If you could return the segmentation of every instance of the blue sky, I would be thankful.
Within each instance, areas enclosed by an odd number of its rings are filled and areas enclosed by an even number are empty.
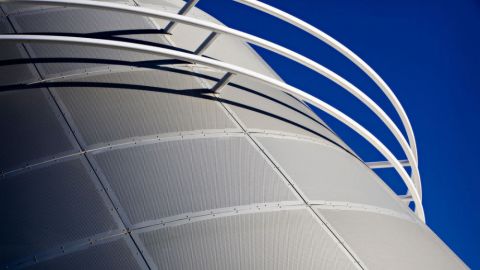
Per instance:
[[[350,48],[374,68],[392,88],[402,103],[412,123],[417,140],[423,187],[423,201],[428,225],[473,269],[480,269],[480,257],[475,247],[480,240],[480,195],[479,153],[480,126],[480,2],[475,0],[439,1],[358,1],[306,1],[276,0],[266,2],[305,20],[329,34]],[[218,18],[229,26],[266,38],[308,56],[346,78],[370,96],[401,126],[393,108],[372,81],[344,57],[315,38],[272,17],[231,1],[205,1],[199,1],[198,6]],[[398,156],[403,158],[401,150],[388,130],[366,107],[339,87],[306,68],[269,52],[256,48],[285,81],[319,97],[350,115],[380,138]],[[322,113],[318,112],[337,133],[366,161],[383,160],[367,142],[344,126]],[[396,174],[390,170],[378,171],[396,192],[404,192],[405,188]]]

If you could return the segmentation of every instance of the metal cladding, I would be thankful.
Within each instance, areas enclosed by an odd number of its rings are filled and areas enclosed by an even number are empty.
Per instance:
[[[254,78],[156,54],[121,50],[106,46],[83,46],[79,44],[2,42],[0,46],[0,116],[2,147],[0,153],[0,268],[5,269],[461,269],[468,268],[409,208],[305,103],[276,86],[260,82]],[[215,34],[205,28],[112,10],[32,3],[23,4],[1,1],[0,34],[51,35],[132,42],[189,53],[198,53],[282,81],[271,68],[244,42],[232,36]],[[113,1],[133,7],[139,6],[176,14],[186,3],[178,0]],[[210,22],[222,24],[197,8],[184,9],[179,13]]]

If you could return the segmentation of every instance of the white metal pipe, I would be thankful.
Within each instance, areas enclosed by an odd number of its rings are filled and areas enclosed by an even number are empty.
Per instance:
[[[358,123],[343,113],[332,106],[311,95],[285,83],[264,75],[235,65],[204,57],[193,54],[162,48],[134,43],[99,39],[60,36],[38,35],[0,35],[0,41],[7,42],[19,42],[26,43],[30,42],[39,43],[49,43],[78,44],[90,46],[111,48],[153,54],[170,57],[177,59],[200,64],[235,74],[241,74],[258,80],[270,85],[276,86],[284,91],[296,96],[318,108],[350,127],[375,147],[393,166],[399,174],[411,193],[416,206],[415,210],[419,218],[425,222],[425,218],[420,196],[416,187],[412,180],[399,161],[386,146],[381,143],[375,136]]]
[[[186,3],[185,3],[183,7],[179,10],[178,14],[183,15],[187,14],[196,4],[199,0],[190,0]],[[171,33],[173,29],[176,25],[176,21],[172,21],[168,23],[164,30],[168,33]]]
[[[391,119],[379,106],[358,88],[339,75],[310,59],[279,45],[263,39],[225,26],[179,15],[147,8],[134,7],[121,4],[108,3],[95,1],[73,0],[65,1],[67,0],[0,0],[2,2],[31,3],[45,5],[55,5],[91,8],[100,9],[111,10],[145,16],[165,19],[199,27],[213,31],[217,33],[222,33],[231,35],[281,55],[305,66],[328,78],[349,92],[357,98],[376,114],[386,125],[400,144],[412,167],[412,177],[421,198],[421,183],[420,174],[418,170],[418,162],[415,153],[405,138],[402,133]],[[408,133],[414,133],[409,126],[404,126]],[[403,109],[397,99],[399,108]]]
[[[370,168],[373,169],[377,169],[392,168],[392,164],[389,163],[391,162],[385,161],[376,161],[374,162],[368,162],[364,163]],[[400,160],[400,162],[404,167],[410,166],[408,160]]]
[[[398,113],[405,128],[409,139],[409,143],[416,160],[418,161],[418,157],[415,137],[409,120],[403,107],[391,89],[383,79],[362,59],[347,47],[330,36],[312,25],[300,19],[281,10],[256,0],[233,0],[239,3],[246,5],[278,18],[301,29],[306,32],[316,37],[336,50],[346,57],[370,77],[385,94],[393,105]]]

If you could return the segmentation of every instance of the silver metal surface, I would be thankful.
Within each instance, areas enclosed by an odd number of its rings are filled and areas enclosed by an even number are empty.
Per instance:
[[[406,205],[414,201],[421,219],[421,192],[413,133],[402,107],[383,80],[353,53],[312,26],[257,1],[240,0],[306,30],[339,50],[371,76],[392,101],[406,128],[410,145],[374,102],[341,77],[303,56],[261,38],[229,28],[194,6],[197,1],[161,0],[135,0],[123,5],[108,3],[124,1],[31,1],[26,5],[0,0],[0,7],[8,17],[0,16],[0,42],[0,85],[1,123],[7,127],[1,149],[11,149],[1,158],[0,216],[8,218],[0,226],[0,267],[38,269],[438,269],[462,269],[467,268],[420,220]],[[258,45],[300,63],[339,83],[375,111],[396,135],[409,161],[398,159],[368,131],[340,111],[284,82],[245,42]],[[303,101],[327,111],[357,131],[385,155],[388,161],[364,163]],[[412,192],[398,198],[370,169],[393,167],[398,171]],[[413,174],[409,177],[403,166],[413,166]]]
[[[56,156],[63,156],[78,151],[65,130],[61,125],[59,113],[52,110],[45,89],[33,89],[31,90],[15,90],[4,92],[0,92],[0,122],[2,126],[2,130],[0,133],[0,140],[2,143],[0,154],[0,171],[4,172],[26,166],[30,163],[34,163],[39,160],[47,158],[50,159]]]
[[[298,200],[281,178],[263,158],[248,142],[243,136],[230,136],[226,137],[175,141],[138,146],[105,152],[93,155],[100,169],[126,211],[131,224],[181,214],[231,206],[282,201],[293,201]],[[201,157],[198,161],[194,161],[193,157]]]
[[[423,211],[421,205],[421,185],[417,162],[416,152],[414,154],[408,143],[399,129],[386,113],[372,100],[359,89],[337,74],[308,58],[271,42],[262,39],[236,30],[216,25],[212,25],[207,22],[192,19],[181,16],[173,16],[151,10],[147,10],[118,5],[110,4],[94,4],[87,2],[78,1],[74,2],[70,1],[66,3],[73,6],[93,7],[99,9],[115,10],[130,13],[164,18],[166,17],[197,26],[201,26],[208,29],[230,34],[244,39],[254,44],[278,53],[303,65],[311,69],[328,78],[349,92],[356,97],[366,105],[381,119],[394,135],[400,144],[412,166],[412,181],[415,186],[413,193],[418,206],[416,210],[421,218],[424,219]],[[392,102],[403,121],[411,140],[414,140],[413,133],[409,122],[402,107],[391,90],[385,85],[382,89]],[[44,3],[57,4],[61,4],[66,1],[40,1]],[[404,174],[401,167],[397,164],[394,165],[400,174]],[[354,60],[358,58],[352,52],[351,54]],[[269,6],[264,6],[264,10],[270,10]],[[373,70],[369,73],[376,75]],[[369,67],[365,64],[360,67]],[[304,97],[304,101],[309,99]]]
[[[290,178],[294,180],[299,190],[302,191],[308,202],[317,200],[338,201],[340,202],[345,201],[370,205],[387,208],[397,212],[404,213],[408,211],[400,201],[396,201],[392,193],[378,177],[371,171],[367,169],[360,161],[337,146],[327,142],[322,144],[302,141],[277,138],[271,138],[267,136],[258,136],[257,139],[268,154]]]
[[[173,71],[162,72],[147,70],[132,71],[91,76],[64,81],[57,88],[54,84],[51,89],[61,98],[62,102],[82,136],[86,146],[94,147],[97,145],[123,139],[170,133],[186,132],[196,130],[235,130],[235,126],[221,110],[214,97],[204,94],[210,91],[205,89],[188,74],[183,74]],[[75,85],[70,88],[69,83]]]
[[[359,255],[369,269],[467,269],[466,265],[433,233],[423,224],[419,222],[412,222],[388,216],[375,213],[365,213],[353,211],[339,211],[335,210],[317,209],[339,233],[352,248],[357,251]]]
[[[92,4],[91,2],[73,1],[66,2],[61,0],[57,1],[52,1],[42,0],[35,3],[66,4],[74,6],[91,7],[99,9],[115,10],[130,13],[165,18],[172,18],[179,21],[224,33],[227,33],[245,39],[251,43],[265,48],[295,61],[311,69],[333,81],[356,97],[374,112],[385,124],[393,134],[401,146],[408,159],[412,165],[412,181],[416,188],[411,187],[413,195],[418,206],[416,210],[419,216],[424,220],[423,210],[421,206],[421,182],[417,164],[416,147],[414,152],[412,150],[401,132],[395,124],[390,118],[378,105],[359,89],[337,74],[310,59],[281,46],[257,37],[236,30],[181,16],[173,16],[163,13],[156,12],[152,10],[147,10],[112,4]],[[359,64],[360,68],[368,69],[368,74],[374,78],[375,74],[381,88],[389,98],[400,116],[403,122],[413,146],[415,146],[412,128],[401,105],[391,90],[369,66],[365,64]],[[320,37],[327,38],[336,48],[350,56],[355,63],[360,63],[361,59],[336,41],[330,38],[317,29],[309,25],[302,22],[297,19],[297,25],[304,26],[310,28],[311,32]],[[262,5],[264,11],[269,11],[274,14],[281,14],[285,17],[294,20],[297,18],[291,18],[286,14],[280,11],[273,9],[266,5]],[[400,175],[405,174],[399,164],[394,164]],[[310,100],[306,96],[302,96],[305,101]],[[368,140],[374,145],[379,143]],[[401,176],[407,182],[406,176]],[[311,98],[310,103],[315,104]]]
[[[304,210],[290,210],[265,213],[238,215],[230,217],[191,223],[171,228],[169,227],[139,234],[139,237],[157,265],[159,269],[357,269],[308,212]]]
[[[98,233],[118,229],[118,225],[102,199],[102,191],[97,188],[85,166],[85,162],[78,158],[74,158],[43,168],[26,172],[0,181],[0,216],[5,217],[0,224],[0,236],[1,242],[0,265],[4,265],[13,260],[72,241],[85,238]]]
[[[18,33],[34,33],[65,34],[95,37],[109,38],[139,42],[145,42],[149,44],[162,44],[166,42],[160,33],[154,29],[147,19],[133,15],[125,14],[121,16],[114,12],[88,9],[63,8],[56,9],[39,10],[35,12],[21,13],[9,17]],[[69,74],[99,70],[110,66],[115,67],[128,65],[132,62],[143,62],[153,60],[161,62],[159,57],[145,54],[118,52],[119,51],[103,48],[92,48],[81,46],[66,47],[60,45],[26,44],[27,48],[32,57],[39,59],[37,66],[43,78],[65,76]],[[149,30],[156,34],[143,34],[142,31]]]
[[[74,270],[87,269],[97,270],[110,269],[129,269],[133,270],[148,269],[146,265],[142,261],[137,258],[139,255],[132,254],[129,241],[129,238],[122,238],[117,240],[90,246],[89,248],[77,251],[77,252],[58,257],[52,259],[21,267],[21,269],[35,270],[46,269],[70,269]]]

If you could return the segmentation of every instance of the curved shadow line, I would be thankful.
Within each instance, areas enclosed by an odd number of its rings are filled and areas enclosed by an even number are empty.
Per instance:
[[[137,38],[130,38],[126,37],[116,36],[113,34],[119,33],[123,35],[129,35],[149,33],[161,34],[165,33],[163,31],[154,29],[138,29],[134,30],[126,30],[106,31],[102,32],[82,33],[58,32],[22,32],[18,34],[39,35],[50,35],[71,37],[94,38],[109,39],[109,40],[129,42],[157,47],[178,51],[189,53],[193,53],[192,51],[173,46],[151,41],[142,40]]]
[[[170,67],[160,67],[160,65],[190,64],[190,62],[172,59],[138,61],[131,61],[108,59],[80,58],[30,58],[32,59],[18,58],[20,59],[0,60],[0,66],[23,64],[61,63],[84,63],[103,64],[114,65],[131,66],[172,72],[180,74],[192,76],[216,82],[219,80],[218,78],[197,72],[178,69]],[[230,82],[228,85],[235,88],[243,90],[252,94],[260,96],[273,102],[277,103],[306,117],[325,128],[334,134],[335,134],[328,126],[309,115],[290,105],[260,92],[238,84]],[[0,91],[6,91],[1,89],[4,87],[0,86]],[[32,83],[36,85],[38,83]]]
[[[127,90],[139,90],[186,96],[221,102],[246,109],[268,116],[295,126],[311,133],[339,147],[357,158],[355,154],[354,154],[343,146],[322,134],[288,119],[254,107],[244,104],[226,99],[208,95],[212,93],[210,89],[203,88],[197,89],[186,89],[178,90],[153,86],[119,83],[91,82],[42,82],[37,84],[29,85],[21,84],[5,86],[6,87],[0,87],[0,93],[2,92],[16,90],[24,90],[40,88],[56,88],[60,87],[69,88],[81,87],[94,88],[111,88]]]
[[[0,66],[18,65],[27,64],[42,64],[69,63],[80,63],[101,64],[138,67],[154,69],[158,69],[157,66],[162,65],[191,64],[190,62],[181,60],[171,59],[150,60],[140,61],[131,61],[111,59],[85,58],[65,57],[50,57],[46,58],[21,58],[5,60],[0,60]]]

